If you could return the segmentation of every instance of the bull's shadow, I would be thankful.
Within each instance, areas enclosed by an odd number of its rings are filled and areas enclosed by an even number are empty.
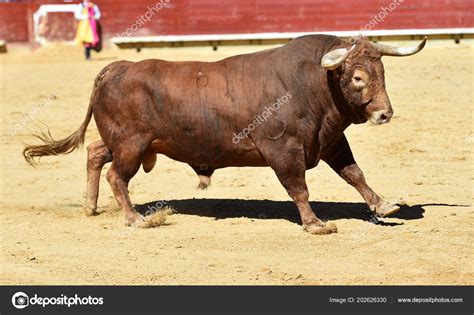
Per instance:
[[[301,224],[299,213],[294,203],[289,201],[253,200],[231,199],[185,199],[177,200],[157,201],[135,206],[137,211],[144,214],[148,211],[156,211],[165,206],[171,207],[176,213],[209,217],[220,219],[244,217],[258,219],[284,219],[294,223]],[[311,206],[321,220],[356,219],[366,221],[370,221],[372,217],[365,203],[341,202],[311,202]],[[422,205],[407,206],[402,205],[400,210],[390,217],[411,220],[423,218],[424,209]],[[397,225],[387,223],[385,225]]]

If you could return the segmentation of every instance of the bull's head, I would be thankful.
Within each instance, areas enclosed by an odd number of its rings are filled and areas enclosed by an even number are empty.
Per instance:
[[[393,111],[385,86],[384,68],[380,58],[383,56],[407,56],[415,54],[423,49],[426,42],[426,37],[422,42],[416,46],[412,47],[396,47],[385,45],[372,43],[364,39],[358,39],[354,45],[349,49],[343,48],[333,50],[324,55],[321,61],[322,66],[327,69],[334,71],[334,77],[339,88],[346,103],[350,108],[355,123],[362,123],[368,120],[375,124],[381,124],[389,122],[393,115]]]

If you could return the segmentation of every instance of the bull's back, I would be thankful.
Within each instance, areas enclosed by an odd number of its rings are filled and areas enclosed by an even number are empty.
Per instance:
[[[118,62],[109,66],[98,85],[100,104],[94,113],[100,133],[105,143],[113,150],[113,146],[129,137],[153,134],[154,141],[149,146],[157,153],[162,153],[172,158],[189,164],[206,165],[213,165],[217,168],[226,166],[257,165],[265,164],[253,142],[248,138],[235,143],[233,134],[239,132],[251,122],[256,112],[257,100],[248,97],[255,91],[250,90],[245,76],[246,68],[246,61],[239,58],[210,63],[200,62],[168,62],[160,60],[146,60],[138,63]]]

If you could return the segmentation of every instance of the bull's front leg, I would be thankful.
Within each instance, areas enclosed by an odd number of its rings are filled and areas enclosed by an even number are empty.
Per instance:
[[[337,232],[336,226],[332,223],[327,224],[319,219],[312,210],[309,201],[309,195],[305,179],[305,172],[306,170],[304,158],[304,149],[296,144],[291,144],[290,141],[284,145],[280,143],[265,143],[260,146],[260,151],[275,172],[279,180],[295,203],[299,211],[303,229],[312,234],[328,234]]]
[[[374,192],[367,184],[363,173],[355,161],[348,142],[345,136],[343,135],[335,146],[326,154],[322,158],[330,167],[359,192],[368,205],[372,212],[379,217],[385,217],[398,211],[399,207],[392,203],[386,201]]]

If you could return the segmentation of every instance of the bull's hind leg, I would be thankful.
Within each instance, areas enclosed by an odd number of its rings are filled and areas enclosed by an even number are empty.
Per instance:
[[[363,172],[356,163],[349,145],[344,134],[337,144],[322,158],[326,163],[348,183],[358,191],[364,199],[373,213],[380,217],[384,217],[394,213],[399,210],[399,206],[386,201],[378,195],[367,185]]]
[[[147,146],[140,143],[124,143],[118,148],[113,148],[113,159],[112,164],[107,173],[107,179],[112,189],[115,198],[119,206],[123,209],[125,216],[125,224],[128,226],[137,226],[143,221],[143,217],[139,213],[134,210],[129,196],[128,185],[130,180],[138,171],[143,159],[144,152],[140,151],[140,148],[146,148]]]
[[[103,166],[107,163],[112,161],[112,155],[109,149],[101,139],[90,144],[87,148],[88,155],[87,164],[87,185],[86,200],[84,208],[84,213],[88,216],[94,215],[96,212],[99,190],[100,174]]]

